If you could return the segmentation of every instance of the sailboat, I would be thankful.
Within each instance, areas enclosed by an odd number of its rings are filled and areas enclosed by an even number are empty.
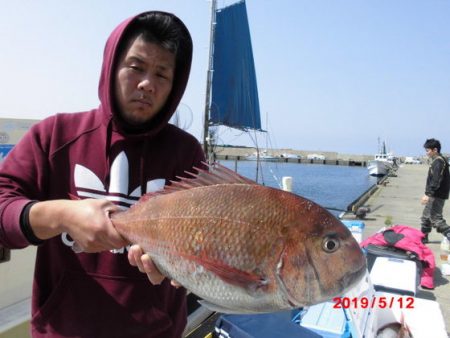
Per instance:
[[[260,111],[255,69],[245,0],[240,1],[228,6],[218,9],[216,0],[212,0],[211,11],[209,61],[207,73],[206,100],[205,104],[203,141],[204,151],[210,163],[214,162],[215,158],[214,148],[216,144],[217,130],[221,125],[246,132],[255,131],[262,131],[261,124]],[[203,306],[198,307],[195,294],[188,294],[188,322],[185,333],[200,325],[212,312]],[[259,162],[260,152],[256,152],[256,157]],[[258,164],[257,166],[256,178],[258,178]]]
[[[240,1],[221,9],[217,9],[216,0],[212,0],[209,59],[204,120],[204,136],[203,140],[204,150],[210,162],[214,161],[214,148],[217,136],[217,130],[220,126],[224,126],[248,132],[253,131],[262,131],[258,93],[255,69],[245,0]],[[255,155],[257,160],[260,155],[259,150]]]

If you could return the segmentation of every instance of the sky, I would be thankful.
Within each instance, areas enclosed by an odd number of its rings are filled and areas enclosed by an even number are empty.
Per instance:
[[[450,0],[246,0],[258,86],[262,123],[268,134],[258,134],[258,143],[274,148],[287,148],[301,150],[333,151],[346,154],[375,154],[378,149],[378,140],[386,140],[388,150],[399,156],[422,156],[424,139],[433,137],[441,140],[443,153],[450,153]],[[104,45],[114,27],[128,17],[146,10],[162,10],[174,13],[184,21],[191,33],[195,45],[190,79],[180,106],[181,119],[187,130],[201,140],[206,88],[206,73],[208,66],[210,13],[211,0],[95,0],[16,0],[1,2],[0,9],[0,118],[42,119],[58,112],[72,112],[89,110],[99,105],[97,90]],[[255,138],[238,131],[221,128],[220,143],[252,146]],[[231,4],[233,0],[217,0],[218,8]]]

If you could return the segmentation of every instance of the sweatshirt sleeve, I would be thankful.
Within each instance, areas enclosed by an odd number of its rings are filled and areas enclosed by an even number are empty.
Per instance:
[[[46,128],[50,127],[51,120],[47,119],[31,128],[24,136],[18,144],[14,146],[1,165],[0,170],[0,244],[5,247],[14,249],[23,248],[31,244],[29,240],[22,230],[21,225],[22,212],[26,206],[35,200],[42,200],[45,193],[47,177],[49,171],[48,158],[46,151],[46,136],[44,132]]]
[[[443,172],[445,168],[445,164],[444,160],[440,158],[436,158],[433,162],[431,168],[432,174],[430,178],[430,181],[426,188],[427,188],[426,193],[427,196],[434,197],[435,193],[439,188],[441,184],[443,177]]]

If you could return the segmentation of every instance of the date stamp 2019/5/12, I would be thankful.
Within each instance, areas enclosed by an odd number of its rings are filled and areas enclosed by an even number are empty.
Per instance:
[[[336,297],[332,299],[333,303],[333,308],[342,308],[346,309],[351,308],[357,309],[358,308],[364,309],[369,308],[371,309],[376,308],[381,308],[379,309],[398,307],[402,309],[410,309],[414,308],[414,297],[393,297],[379,296],[370,298],[366,297]]]

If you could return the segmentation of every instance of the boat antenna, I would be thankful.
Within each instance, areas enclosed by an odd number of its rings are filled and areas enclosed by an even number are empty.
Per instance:
[[[207,160],[211,163],[212,158],[212,136],[209,131],[210,123],[209,119],[211,110],[211,89],[213,73],[213,65],[214,43],[215,32],[216,18],[216,0],[212,0],[211,7],[210,39],[209,54],[209,59],[207,75],[206,97],[205,102],[204,126],[203,141],[203,145],[205,156],[207,156]]]

